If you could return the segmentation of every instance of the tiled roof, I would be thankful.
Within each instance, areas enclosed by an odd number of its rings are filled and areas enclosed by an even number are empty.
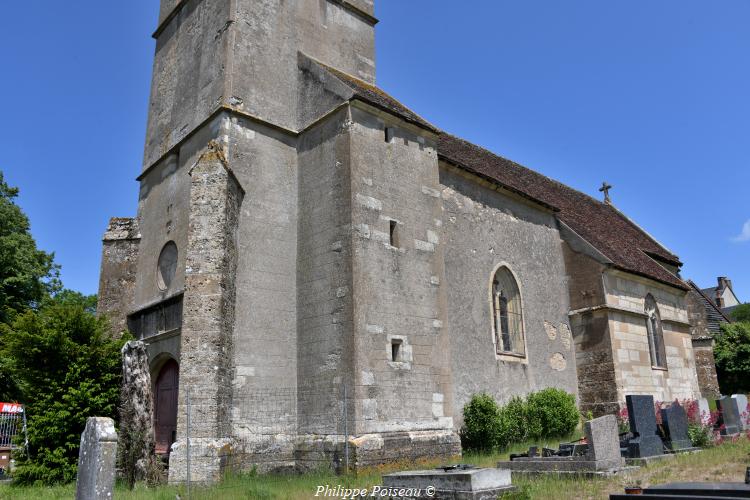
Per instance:
[[[709,287],[711,288],[707,288],[701,289],[701,292],[713,301],[715,300],[716,296],[716,292],[718,287]]]
[[[716,306],[716,305],[704,291],[697,287],[694,282],[688,279],[688,283],[693,290],[699,295],[704,305],[706,311],[707,327],[708,331],[713,335],[720,333],[720,324],[731,322],[723,311]]]
[[[439,156],[446,161],[483,177],[493,180],[502,186],[557,209],[557,217],[608,258],[617,268],[686,290],[688,285],[657,263],[656,258],[672,265],[680,265],[679,258],[668,251],[612,206],[594,199],[587,195],[473,144],[448,134],[442,134],[439,139],[438,148]]]
[[[556,211],[558,218],[596,248],[618,268],[686,290],[689,286],[656,262],[655,258],[672,265],[681,265],[678,257],[667,250],[612,206],[598,201],[580,192],[480,147],[441,131],[377,87],[318,62],[323,67],[353,91],[353,97],[399,117],[404,120],[439,134],[438,153],[441,158],[462,168],[499,184],[507,189]]]

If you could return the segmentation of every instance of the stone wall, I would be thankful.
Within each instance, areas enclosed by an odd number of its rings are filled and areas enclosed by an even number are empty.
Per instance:
[[[348,126],[350,145],[352,290],[341,289],[338,296],[352,294],[353,305],[355,386],[354,432],[366,441],[374,433],[422,432],[420,451],[424,456],[445,455],[444,441],[452,452],[458,452],[458,440],[453,430],[454,412],[443,253],[444,245],[440,235],[442,219],[435,136],[355,101],[350,107],[351,120]],[[359,446],[358,460],[365,461],[364,452],[376,457],[402,441],[400,437],[380,435]],[[386,126],[391,133],[386,141]]]
[[[522,395],[548,387],[556,387],[577,394],[575,350],[567,314],[569,309],[566,274],[561,239],[554,216],[550,211],[507,192],[499,191],[488,183],[441,162],[440,184],[443,209],[442,224],[436,231],[444,240],[448,327],[450,332],[456,415],[460,416],[463,407],[475,393],[486,392],[503,402],[516,395]],[[495,344],[491,295],[491,284],[494,273],[501,265],[507,266],[517,280],[521,298],[526,349],[526,356],[522,358],[498,355]]]
[[[299,0],[292,2],[281,0],[183,0],[182,6],[158,33],[154,65],[144,166],[148,168],[196,129],[220,107],[229,107],[289,130],[297,129],[296,116],[297,96],[296,75],[298,50],[331,66],[369,82],[375,80],[374,20],[348,6],[353,5],[365,12],[372,12],[372,1]],[[162,19],[176,5],[175,0],[162,0]]]
[[[690,328],[691,337],[700,339],[711,337],[711,333],[708,328],[708,324],[706,310],[702,297],[696,290],[692,289],[686,295],[685,300]]]
[[[720,398],[721,394],[718,382],[713,347],[714,343],[713,339],[703,339],[699,340],[693,339],[692,342],[694,354],[698,385],[700,390],[701,396],[709,400]]]
[[[579,408],[585,414],[591,410],[594,417],[616,413],[624,400],[620,398],[617,384],[615,363],[613,358],[612,343],[608,314],[605,309],[591,310],[570,316],[575,342],[579,395]]]
[[[709,399],[718,399],[720,395],[717,377],[715,361],[713,353],[713,338],[708,326],[706,307],[702,297],[696,290],[690,290],[686,297],[686,301],[692,341],[699,387],[702,397]]]
[[[97,314],[108,317],[110,321],[110,330],[113,335],[118,335],[122,332],[127,330],[127,314],[133,307],[139,248],[141,237],[137,220],[132,218],[112,218],[104,235],[97,306]]]
[[[351,199],[350,146],[346,125],[348,116],[345,109],[307,131],[299,139],[299,203],[297,281],[297,343],[298,383],[300,387],[298,424],[300,434],[343,434],[340,403],[343,393],[340,386],[347,383],[352,396],[354,379],[353,352],[351,234]],[[306,397],[305,393],[314,388],[321,390],[317,397]]]
[[[676,399],[697,399],[700,395],[697,383],[693,350],[684,291],[662,285],[647,279],[615,271],[608,271],[604,276],[607,305],[610,310],[609,318],[619,397],[622,402],[626,394],[649,394],[659,401],[670,401]],[[657,303],[661,316],[667,365],[665,369],[651,366],[644,308],[645,297],[649,293],[653,295]]]
[[[220,478],[224,464],[217,455],[224,453],[230,442],[231,431],[230,418],[233,377],[233,334],[235,310],[235,279],[238,251],[236,234],[243,191],[229,167],[222,145],[212,143],[189,173],[191,180],[188,243],[187,248],[184,305],[184,319],[181,338],[180,386],[191,391],[190,405],[191,417],[189,429],[186,417],[187,390],[179,390],[177,442],[170,458],[170,482],[182,481],[186,476],[186,437],[190,432],[191,460],[194,465],[192,481],[214,481]]]

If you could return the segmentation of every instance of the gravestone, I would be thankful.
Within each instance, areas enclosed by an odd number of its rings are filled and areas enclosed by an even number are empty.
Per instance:
[[[584,430],[587,443],[583,445],[575,444],[561,444],[558,452],[554,454],[547,453],[547,456],[518,456],[508,461],[498,462],[497,467],[511,469],[514,473],[533,474],[579,475],[588,477],[607,476],[624,472],[635,469],[626,466],[625,461],[621,456],[617,421],[614,415],[608,415],[591,420],[585,423]]]
[[[675,400],[667,409],[661,409],[662,423],[668,438],[667,446],[673,451],[688,449],[693,446],[688,434],[688,421],[686,412],[679,402]]]
[[[661,455],[663,454],[663,443],[661,439],[657,434],[657,424],[655,416],[653,395],[627,395],[626,400],[630,430],[633,436],[628,442],[627,450],[629,458],[642,458]]]
[[[748,400],[746,395],[742,394],[736,394],[731,396],[735,402],[740,418],[739,422],[739,426],[740,430],[746,430],[750,429],[750,425],[748,425],[748,421],[750,418],[750,413],[748,410]]]
[[[84,431],[81,437],[81,443],[79,452],[78,471],[76,485],[76,500],[96,500],[112,498],[115,478],[115,464],[117,448],[117,434],[114,426],[114,422],[111,418],[101,417],[89,417]]]
[[[620,452],[618,427],[615,415],[606,415],[586,422],[584,426],[584,431],[588,445],[588,449],[586,453],[586,460],[595,462],[595,469],[605,469],[620,467],[624,466],[624,461]]]
[[[716,400],[717,409],[719,412],[719,418],[716,425],[720,430],[721,435],[731,435],[738,434],[740,430],[739,426],[740,416],[735,402],[730,396],[725,396],[720,399]]]
[[[701,423],[706,424],[710,421],[711,415],[711,411],[708,400],[704,398],[701,398],[698,400],[699,416]]]
[[[383,487],[376,486],[371,489],[371,496],[380,497],[385,497],[395,500],[435,499],[442,500],[494,500],[506,493],[514,490],[511,481],[511,473],[508,469],[492,468],[476,468],[469,466],[454,466],[429,470],[406,471],[383,475]]]

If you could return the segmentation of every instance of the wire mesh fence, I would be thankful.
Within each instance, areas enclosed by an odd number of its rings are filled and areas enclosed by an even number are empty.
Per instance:
[[[11,460],[14,450],[22,446],[25,447],[27,442],[26,431],[26,414],[23,406],[16,403],[0,403],[0,476],[5,475]],[[19,441],[19,437],[23,438]]]
[[[218,463],[223,480],[213,488],[246,488],[251,477],[258,477],[258,484],[267,484],[275,478],[280,482],[288,480],[288,472],[313,472],[320,475],[344,474],[354,469],[357,451],[352,443],[355,436],[385,432],[435,428],[443,407],[440,395],[426,389],[426,385],[394,384],[390,386],[360,386],[355,388],[345,385],[330,387],[309,386],[266,388],[235,388],[234,394],[226,401],[185,388],[184,417],[186,436],[185,462],[178,466],[186,468],[185,483],[194,485],[204,481],[206,476],[204,456],[207,444],[218,450],[213,463]],[[416,440],[409,443],[409,451],[416,457],[428,454]],[[232,479],[239,476],[245,477],[244,483]],[[435,445],[431,442],[425,441],[424,448]]]

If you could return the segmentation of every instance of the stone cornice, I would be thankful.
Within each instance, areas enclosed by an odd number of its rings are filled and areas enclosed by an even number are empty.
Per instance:
[[[608,312],[611,311],[641,317],[645,319],[649,317],[645,312],[635,311],[636,310],[605,304],[598,305],[569,311],[568,315],[569,317],[580,315],[591,312],[604,311]],[[689,322],[687,322],[675,319],[662,317],[661,319],[662,323],[667,323],[685,326],[691,326]]]
[[[340,6],[373,26],[379,22],[377,18],[361,9],[349,1],[347,0],[327,0],[329,2]],[[152,34],[153,39],[157,39],[173,19],[178,15],[180,11],[186,4],[188,0],[181,0],[163,20],[159,24],[156,29]]]

